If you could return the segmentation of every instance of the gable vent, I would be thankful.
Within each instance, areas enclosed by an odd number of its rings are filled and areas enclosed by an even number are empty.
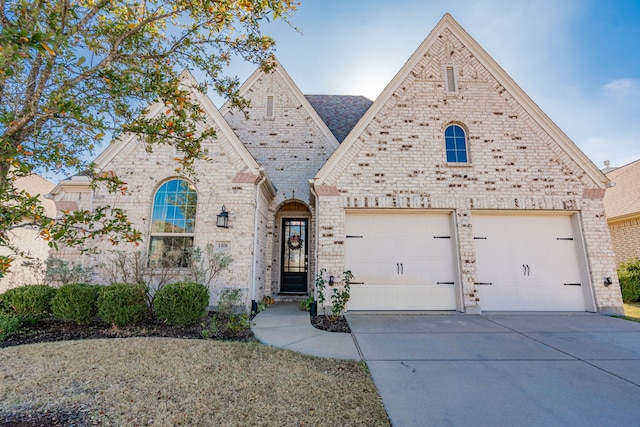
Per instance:
[[[445,77],[446,89],[448,93],[455,93],[457,90],[455,78],[454,67],[452,66],[447,66],[445,69]]]
[[[273,95],[269,95],[267,96],[266,109],[266,117],[274,117],[274,97]]]

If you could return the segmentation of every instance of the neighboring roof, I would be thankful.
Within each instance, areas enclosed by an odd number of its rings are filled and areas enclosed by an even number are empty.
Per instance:
[[[640,216],[640,159],[625,166],[613,170],[605,175],[616,185],[606,190],[604,201],[606,217],[609,221],[634,216]]]
[[[320,170],[314,179],[317,184],[324,184],[335,171],[339,173],[340,168],[346,165],[341,161],[375,117],[384,107],[424,56],[443,33],[448,30],[464,45],[483,67],[493,75],[497,82],[501,84],[529,115],[585,173],[590,180],[601,189],[605,189],[608,181],[606,177],[593,163],[514,81],[480,45],[464,29],[464,28],[447,12],[378,97],[356,125],[348,136]]]
[[[335,95],[305,95],[306,98],[326,124],[337,140],[341,143],[374,102],[365,97],[361,96]]]

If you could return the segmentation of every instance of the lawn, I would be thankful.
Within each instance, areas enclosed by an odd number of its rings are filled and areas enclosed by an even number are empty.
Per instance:
[[[640,322],[640,302],[633,302],[629,303],[625,303],[624,306],[624,310],[625,316],[623,317],[627,319],[633,321]]]
[[[162,426],[191,425],[230,425],[275,426],[341,425],[388,426],[389,422],[375,387],[363,363],[312,357],[251,342],[247,343],[167,338],[127,338],[56,342],[17,346],[0,349],[0,419],[9,419],[16,414],[27,414],[35,412],[62,413],[83,421],[77,425],[155,425]]]

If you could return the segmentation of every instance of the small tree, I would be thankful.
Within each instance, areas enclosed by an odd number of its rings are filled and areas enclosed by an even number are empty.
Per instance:
[[[203,250],[199,247],[194,247],[189,254],[189,274],[190,280],[203,284],[209,288],[213,280],[217,275],[228,268],[233,261],[233,257],[227,253],[215,251],[213,244],[207,244]]]
[[[316,278],[316,288],[318,292],[318,300],[322,308],[324,314],[330,322],[334,322],[343,315],[350,297],[350,283],[354,277],[350,270],[344,271],[343,274],[343,285],[341,289],[337,287],[333,287],[330,295],[331,305],[331,310],[330,314],[327,314],[325,305],[326,299],[325,293],[326,285],[326,281],[323,276],[326,271],[324,268],[320,270],[320,274]]]
[[[185,155],[177,159],[177,171],[192,175],[194,162],[208,157],[202,143],[216,134],[207,122],[205,112],[192,94],[193,90],[204,93],[210,88],[227,97],[233,107],[244,108],[248,102],[239,96],[239,81],[223,72],[233,58],[251,61],[267,72],[275,65],[271,59],[275,41],[262,33],[263,25],[273,20],[287,20],[298,4],[292,0],[147,0],[143,1],[73,0],[11,0],[0,3],[0,245],[18,251],[9,241],[8,232],[17,227],[34,226],[51,247],[70,246],[88,252],[87,240],[106,238],[114,244],[140,241],[141,233],[133,228],[124,210],[111,206],[96,206],[92,209],[64,213],[63,218],[47,219],[38,195],[16,188],[15,181],[34,172],[60,171],[73,174],[82,171],[89,177],[93,186],[104,185],[108,191],[127,193],[127,184],[110,170],[102,170],[82,159],[93,154],[107,136],[137,135],[150,152],[159,144],[173,145]],[[182,70],[195,68],[204,72],[202,84],[195,88],[183,87],[179,74]],[[151,117],[145,107],[159,102],[165,106],[164,114]],[[0,274],[8,270],[14,257],[3,254],[0,258]]]
[[[53,257],[49,257],[46,262],[46,270],[44,280],[47,284],[58,286],[66,285],[72,283],[87,283],[91,282],[91,270],[86,268],[79,264],[70,263],[61,259]]]

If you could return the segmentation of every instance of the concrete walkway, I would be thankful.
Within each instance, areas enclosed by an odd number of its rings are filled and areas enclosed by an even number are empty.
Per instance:
[[[353,338],[351,334],[325,332],[311,326],[309,313],[301,310],[299,303],[291,302],[277,302],[258,314],[253,320],[252,330],[257,339],[262,343],[276,347],[283,348],[309,355],[339,359],[361,360]]]

